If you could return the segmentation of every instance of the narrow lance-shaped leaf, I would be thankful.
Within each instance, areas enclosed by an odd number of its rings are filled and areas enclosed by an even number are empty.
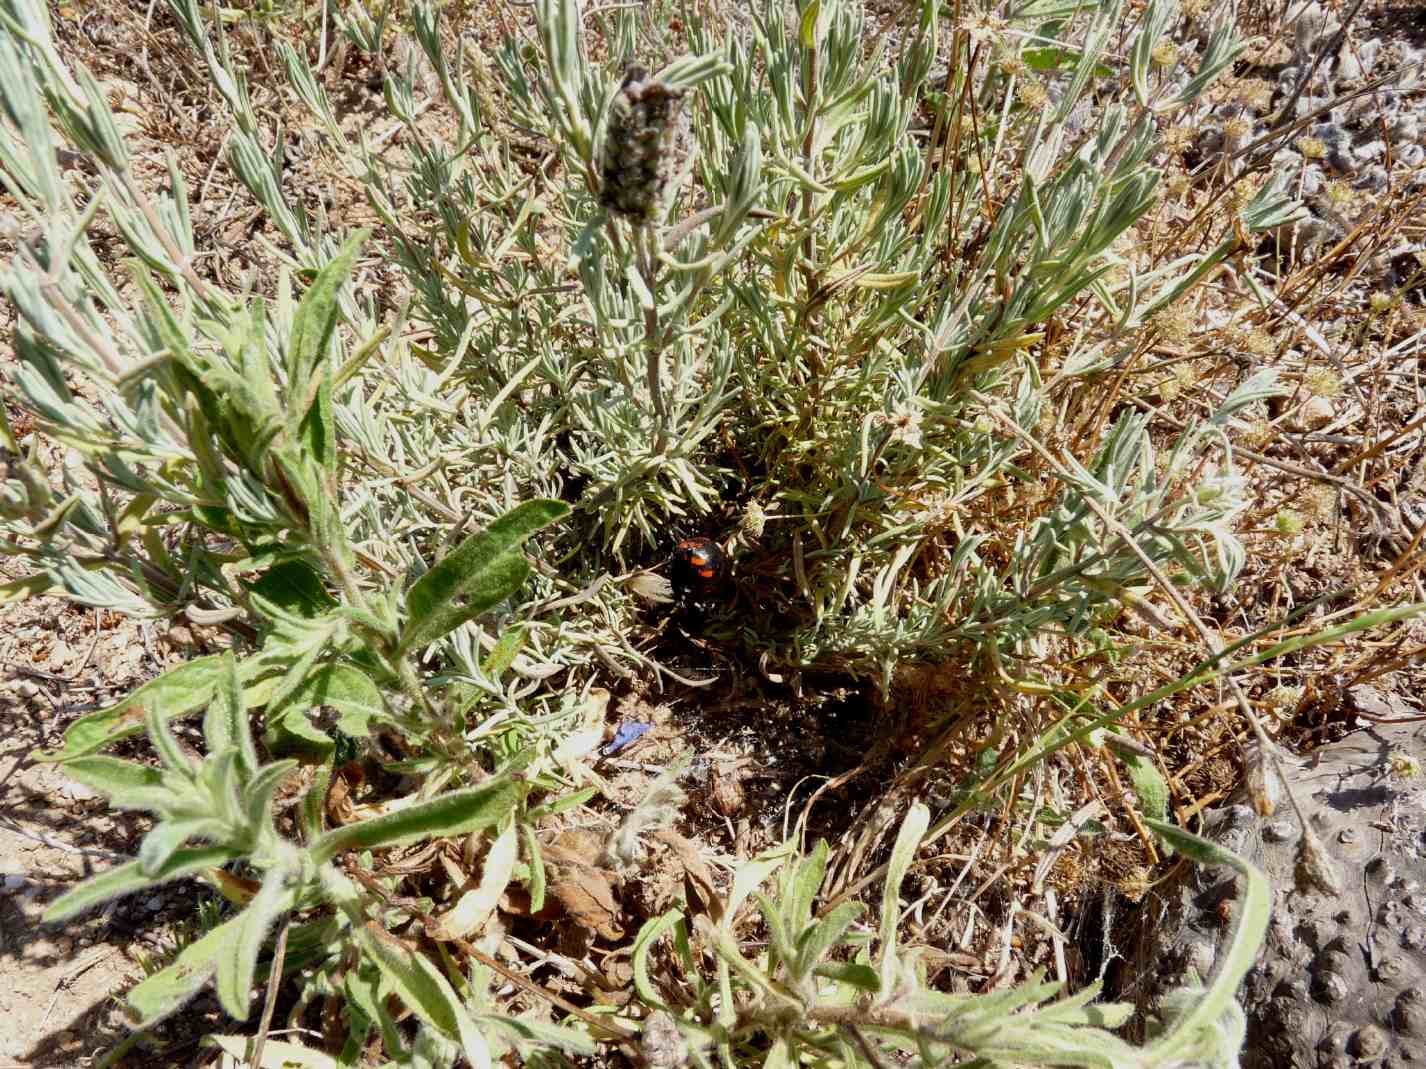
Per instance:
[[[44,923],[53,923],[65,920],[114,898],[225,864],[238,856],[232,851],[220,846],[174,851],[164,863],[151,873],[145,873],[137,860],[106,871],[71,890],[50,905],[43,916]]]
[[[160,787],[163,774],[157,769],[130,761],[102,755],[94,755],[76,759],[65,764],[64,771],[72,778],[106,795],[111,799],[128,792]]]
[[[210,700],[218,681],[222,661],[217,655],[190,661],[145,684],[116,704],[80,718],[66,730],[63,747],[55,751],[37,751],[34,759],[42,761],[63,761],[92,753],[122,738],[138,733],[143,729],[146,709],[165,719],[171,719],[199,709]]]
[[[403,652],[421,648],[509,597],[522,583],[529,569],[519,549],[527,538],[568,514],[570,508],[562,502],[540,499],[521,504],[463,542],[415,583],[407,595],[408,622],[399,644]]]
[[[269,1038],[263,1047],[261,1065],[256,1069],[339,1069],[348,1063],[338,1061],[329,1055],[294,1042],[276,1040]],[[206,1042],[219,1048],[233,1060],[230,1064],[248,1066],[253,1041],[251,1037],[239,1035],[214,1035],[207,1038]]]
[[[292,905],[292,893],[286,886],[288,871],[279,865],[268,870],[256,895],[239,917],[241,922],[237,938],[226,943],[216,963],[216,986],[220,1001],[227,1012],[237,1020],[246,1020],[258,955],[271,925]]]
[[[1244,876],[1246,887],[1239,918],[1228,950],[1219,960],[1214,980],[1202,997],[1146,1052],[1145,1065],[1165,1065],[1171,1063],[1199,1031],[1210,1027],[1232,1004],[1239,985],[1256,958],[1268,925],[1271,911],[1271,889],[1267,878],[1253,866],[1226,849],[1167,822],[1146,818],[1147,825],[1185,856],[1203,863],[1227,865]]]
[[[178,849],[190,839],[202,837],[216,838],[224,830],[220,822],[209,818],[198,817],[186,819],[162,821],[147,833],[141,843],[138,858],[140,869],[145,874],[155,874],[165,869]]]
[[[201,990],[212,976],[220,957],[230,952],[240,937],[243,919],[241,914],[223,923],[184,949],[173,963],[136,986],[129,994],[127,1001],[136,1014],[138,1027],[147,1028],[177,1010]]]
[[[468,1059],[477,1066],[490,1064],[488,1046],[450,985],[430,961],[372,923],[353,928],[353,935],[368,959],[374,961],[403,1002],[423,1020],[450,1039],[460,1042]]]
[[[289,396],[289,432],[294,436],[316,398],[312,379],[316,369],[325,356],[339,316],[338,293],[350,275],[360,248],[369,233],[363,230],[350,237],[329,264],[320,271],[302,298],[294,317],[287,362]]]
[[[326,834],[316,841],[311,848],[313,860],[319,864],[329,861],[347,849],[373,849],[434,837],[462,834],[500,823],[512,812],[522,793],[522,786],[512,779],[503,778],[486,786],[455,791],[425,802],[413,804],[390,814],[342,827]]]
[[[209,753],[217,753],[231,746],[237,749],[239,769],[244,777],[251,775],[258,765],[258,759],[243,698],[242,685],[235,657],[230,649],[222,655],[222,664],[214,696],[204,717],[204,731]]]
[[[924,804],[915,803],[910,808],[898,834],[888,866],[881,910],[881,958],[879,970],[882,991],[888,992],[894,989],[897,958],[895,950],[896,930],[900,915],[900,903],[899,896],[902,882],[914,858],[929,825],[929,810]]]

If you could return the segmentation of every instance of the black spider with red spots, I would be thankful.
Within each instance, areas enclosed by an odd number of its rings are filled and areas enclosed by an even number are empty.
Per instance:
[[[712,597],[718,593],[727,575],[728,563],[726,554],[716,542],[707,537],[693,537],[679,541],[670,558],[670,581],[676,596],[686,600],[698,600]]]

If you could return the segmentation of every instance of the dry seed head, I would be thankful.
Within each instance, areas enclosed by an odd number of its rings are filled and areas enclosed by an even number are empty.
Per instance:
[[[1251,449],[1258,449],[1270,442],[1274,436],[1274,429],[1271,423],[1265,419],[1258,418],[1243,425],[1238,436],[1239,441]]]
[[[1258,187],[1254,184],[1249,182],[1238,182],[1231,190],[1226,199],[1227,206],[1232,213],[1238,214],[1245,210],[1259,191]]]
[[[1392,777],[1401,780],[1407,780],[1419,778],[1421,774],[1421,762],[1413,755],[1406,751],[1398,750],[1390,753],[1388,757],[1388,767]]]
[[[1340,397],[1344,391],[1342,379],[1333,368],[1319,366],[1310,368],[1305,373],[1302,381],[1304,387],[1310,391],[1313,395],[1329,399],[1334,399]]]
[[[1244,117],[1238,116],[1225,123],[1223,132],[1226,139],[1236,142],[1245,139],[1252,131],[1252,122]]]
[[[1154,63],[1161,66],[1170,66],[1176,63],[1178,59],[1178,47],[1170,40],[1166,38],[1156,43],[1150,53]]]
[[[750,501],[743,512],[739,525],[741,534],[749,541],[756,541],[762,536],[766,523],[766,513],[757,501]]]
[[[1166,341],[1176,344],[1184,344],[1194,335],[1194,321],[1192,315],[1185,307],[1171,307],[1153,317],[1153,324]]]
[[[688,136],[687,118],[682,111],[683,92],[671,89],[663,83],[649,77],[643,67],[632,66],[627,70],[620,89],[611,103],[602,156],[602,186],[599,200],[604,207],[637,223],[647,222],[655,213],[672,177],[678,172]]]
[[[1339,211],[1349,211],[1355,207],[1359,199],[1359,193],[1345,182],[1338,180],[1331,180],[1326,185],[1324,191],[1327,200],[1331,206]]]
[[[1301,699],[1303,692],[1303,687],[1280,684],[1270,690],[1263,698],[1264,703],[1271,708],[1280,712],[1290,709],[1295,709]]]
[[[1002,40],[1007,24],[1003,19],[986,12],[977,12],[968,17],[963,24],[965,30],[972,41],[977,44],[986,43],[997,43]]]
[[[1259,112],[1266,112],[1271,109],[1274,90],[1270,84],[1262,81],[1250,81],[1242,84],[1239,88],[1238,100],[1244,105]]]
[[[1310,159],[1324,159],[1327,154],[1327,146],[1323,140],[1313,137],[1304,137],[1296,141],[1296,147],[1302,155]]]
[[[1331,487],[1318,484],[1310,488],[1302,495],[1301,500],[1308,515],[1323,521],[1329,521],[1335,518],[1337,507],[1337,491]]]
[[[1193,143],[1196,133],[1195,128],[1185,125],[1176,125],[1167,129],[1162,136],[1163,147],[1170,153],[1181,153]]]
[[[1397,303],[1397,298],[1395,294],[1382,291],[1376,291],[1371,294],[1368,301],[1370,309],[1373,313],[1382,314],[1392,309]]]
[[[1006,52],[998,58],[998,65],[1001,72],[1007,76],[1021,78],[1029,76],[1029,67],[1019,54]]]
[[[1030,111],[1037,111],[1042,110],[1049,104],[1049,94],[1037,80],[1026,79],[1020,82],[1016,89],[1016,94],[1021,104]]]
[[[1249,354],[1261,357],[1273,356],[1276,347],[1271,334],[1265,330],[1258,328],[1248,332],[1244,340],[1244,347]]]
[[[1139,903],[1153,887],[1150,870],[1144,866],[1136,866],[1117,881],[1117,889],[1132,903]]]

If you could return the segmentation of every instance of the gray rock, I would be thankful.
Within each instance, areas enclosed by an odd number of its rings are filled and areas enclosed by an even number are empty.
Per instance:
[[[1426,777],[1426,725],[1389,725],[1357,732],[1304,758],[1283,757],[1287,780],[1337,872],[1342,892],[1331,896],[1299,886],[1297,868],[1300,827],[1285,801],[1272,817],[1259,817],[1245,804],[1230,805],[1206,816],[1206,835],[1252,860],[1273,882],[1273,915],[1265,943],[1239,994],[1249,1023],[1243,1069],[1305,1069],[1426,1064]],[[1189,866],[1185,875],[1165,892],[1162,908],[1141,910],[1137,988],[1129,992],[1147,1012],[1193,968],[1200,972],[1225,950],[1231,928],[1224,920],[1236,907],[1242,890],[1228,872]]]

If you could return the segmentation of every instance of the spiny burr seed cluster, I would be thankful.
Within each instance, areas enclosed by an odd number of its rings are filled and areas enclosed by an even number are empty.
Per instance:
[[[601,205],[637,223],[647,222],[656,212],[671,179],[678,173],[686,147],[687,127],[682,108],[684,93],[648,76],[643,67],[631,66],[626,73],[620,89],[612,102],[603,149]]]

